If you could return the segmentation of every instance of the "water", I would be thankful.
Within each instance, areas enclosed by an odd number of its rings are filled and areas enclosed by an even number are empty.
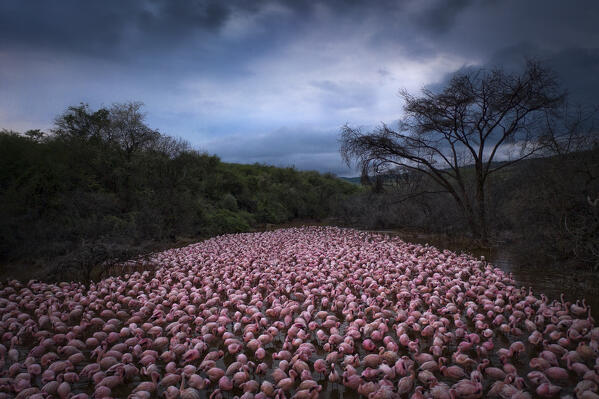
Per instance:
[[[476,257],[484,256],[489,262],[512,275],[518,286],[530,287],[537,296],[543,293],[551,299],[558,299],[563,292],[566,300],[573,301],[584,298],[592,307],[593,316],[599,321],[599,274],[588,272],[575,272],[570,268],[543,267],[541,264],[530,267],[522,267],[515,255],[506,248],[469,250],[444,240],[390,231],[379,231],[377,232],[397,235],[406,241],[423,244],[427,243],[442,249],[448,249],[459,253],[467,252]],[[347,389],[340,383],[330,383],[322,376],[312,372],[312,377],[323,386],[319,397],[336,398],[358,398],[357,392]],[[521,370],[523,375],[530,371],[529,360],[538,355],[538,348],[531,346],[525,341],[526,351],[512,361]],[[272,367],[278,366],[279,362],[271,359],[275,347],[271,344],[267,348],[267,355],[264,361],[271,367],[265,376],[250,375],[260,383],[272,373]],[[124,397],[141,381],[148,378],[136,377],[131,382],[114,390],[117,397]],[[73,385],[73,392],[91,392],[93,387],[89,379]],[[499,335],[496,342],[497,346],[505,348],[518,337],[508,337]],[[224,358],[218,360],[217,366],[223,369],[234,361],[233,356],[227,354]],[[237,389],[223,395],[228,399],[241,394],[241,390]],[[22,359],[26,356],[28,347],[18,346]],[[281,333],[276,339],[276,345],[279,350],[284,338]],[[362,358],[367,354],[361,346],[357,345],[356,349]],[[567,390],[571,390],[578,381],[571,377]],[[501,366],[497,356],[491,358],[492,366]],[[210,389],[202,391],[201,397],[207,397],[214,387],[214,383]],[[312,362],[318,357],[326,356],[324,352],[320,351],[311,358]],[[222,349],[222,342],[218,341],[210,350]],[[410,355],[405,348],[400,348],[399,356]],[[388,333],[396,342],[398,338],[392,328]],[[343,336],[348,323],[343,323],[340,327],[340,332]],[[162,360],[158,360],[158,367],[163,371],[166,365]],[[485,380],[485,393],[490,388],[491,380]],[[441,381],[450,385],[456,381],[440,378]],[[77,365],[79,371],[88,363]],[[253,354],[245,350],[246,355],[251,359]],[[450,353],[455,351],[455,346],[448,348]],[[359,373],[363,371],[363,367],[356,367]],[[338,373],[342,375],[342,370],[337,366]],[[39,376],[36,383],[41,384]],[[318,339],[312,336],[313,342]],[[342,314],[337,315],[341,320]]]
[[[529,263],[525,267],[515,254],[506,248],[467,249],[464,247],[440,238],[401,232],[384,230],[376,232],[395,235],[399,236],[402,240],[415,243],[432,245],[440,249],[447,249],[459,253],[468,253],[476,257],[484,256],[486,260],[507,273],[511,273],[518,286],[530,287],[535,295],[545,294],[551,300],[555,299],[559,300],[562,293],[566,301],[573,302],[584,299],[591,307],[591,312],[594,319],[599,322],[599,272],[577,270],[571,266],[547,265],[534,261],[534,254],[529,255],[533,258],[525,260]]]
[[[571,267],[548,266],[540,264],[536,264],[532,267],[521,266],[507,250],[497,250],[495,256],[490,257],[490,261],[503,270],[511,273],[518,284],[527,287],[532,287],[533,293],[537,295],[543,293],[551,299],[559,299],[562,292],[566,301],[573,302],[584,299],[591,305],[591,312],[594,319],[599,321],[599,273],[590,271],[575,270]]]

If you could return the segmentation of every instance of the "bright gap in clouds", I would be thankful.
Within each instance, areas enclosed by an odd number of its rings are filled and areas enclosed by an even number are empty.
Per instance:
[[[426,58],[410,56],[396,41],[376,42],[373,27],[377,22],[372,16],[357,24],[354,19],[337,20],[332,29],[330,10],[320,8],[310,25],[298,28],[299,32],[259,56],[250,56],[236,74],[220,76],[200,73],[190,75],[180,81],[175,95],[166,102],[168,113],[190,116],[198,122],[191,142],[207,152],[218,154],[226,162],[254,162],[331,172],[343,175],[355,175],[357,171],[347,168],[340,158],[338,140],[340,128],[344,123],[371,127],[382,122],[390,123],[400,118],[402,103],[398,95],[400,88],[415,92],[426,85],[440,80],[448,73],[464,65],[468,61],[456,55],[441,53]],[[264,21],[273,18],[287,19],[292,11],[280,5],[274,4],[254,14],[241,13],[231,16],[223,31],[223,37],[232,42],[254,36],[261,37],[264,33]],[[284,143],[294,143],[292,150]]]
[[[334,45],[330,43],[320,44],[316,37],[306,37],[273,55],[256,60],[247,66],[248,76],[232,79],[215,80],[198,76],[188,80],[182,86],[186,98],[192,100],[187,104],[179,103],[173,106],[191,113],[195,110],[198,119],[215,119],[215,125],[206,125],[196,143],[204,150],[218,154],[226,161],[240,162],[245,160],[284,166],[295,166],[302,169],[316,169],[344,175],[355,175],[356,170],[350,170],[342,163],[338,150],[339,128],[346,123],[370,127],[382,122],[391,123],[400,117],[402,102],[397,92],[403,88],[415,93],[428,83],[437,81],[466,62],[456,57],[440,55],[423,63],[401,56],[401,50],[390,48],[388,54],[395,54],[382,59],[379,52],[370,50],[360,38],[348,39]],[[311,151],[298,153],[298,157],[289,158],[281,145],[285,142],[294,143],[297,151],[309,146]],[[314,156],[314,164],[310,165],[310,156]],[[323,145],[313,147],[312,141]],[[302,161],[291,163],[297,158]]]

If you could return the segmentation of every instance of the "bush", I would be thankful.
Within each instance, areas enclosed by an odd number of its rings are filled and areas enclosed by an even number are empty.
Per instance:
[[[250,229],[250,225],[246,219],[240,214],[227,209],[219,209],[212,213],[209,214],[206,219],[206,233],[211,234],[221,234],[228,233],[245,232]]]

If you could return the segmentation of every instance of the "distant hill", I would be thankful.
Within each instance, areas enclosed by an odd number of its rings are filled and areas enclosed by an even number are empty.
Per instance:
[[[359,177],[338,177],[343,180],[354,184],[361,185],[361,177],[357,176]]]

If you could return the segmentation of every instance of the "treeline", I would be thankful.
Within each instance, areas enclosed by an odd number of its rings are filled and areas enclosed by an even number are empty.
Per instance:
[[[489,225],[491,236],[491,245],[509,246],[516,254],[522,254],[521,262],[542,265],[572,263],[577,266],[599,268],[599,146],[590,149],[522,161],[506,168],[490,178],[487,196]],[[369,190],[353,196],[337,209],[338,215],[346,224],[372,229],[403,229],[443,235],[449,239],[470,236],[469,225],[449,194],[440,190],[436,184],[421,174],[415,173],[388,174],[362,179],[369,186]],[[465,167],[461,169],[467,184],[471,184],[473,177],[473,168]]]
[[[37,130],[21,134],[6,131],[0,132],[0,262],[5,265],[17,263],[36,270],[35,276],[50,279],[91,278],[93,267],[103,262],[124,259],[158,248],[223,233],[248,231],[262,224],[281,223],[295,219],[319,220],[328,217],[349,194],[356,192],[358,188],[331,175],[258,165],[243,165],[223,163],[217,157],[198,152],[183,141],[174,139],[148,127],[145,123],[140,103],[127,103],[94,111],[85,105],[70,108],[56,119],[55,127],[49,135]]]

